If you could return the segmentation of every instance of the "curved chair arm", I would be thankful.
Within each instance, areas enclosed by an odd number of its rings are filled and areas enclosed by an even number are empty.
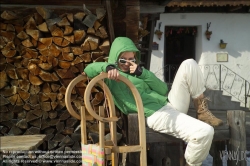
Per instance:
[[[67,87],[65,94],[65,103],[66,107],[71,115],[76,118],[76,119],[81,120],[81,118],[79,114],[73,109],[71,102],[71,95],[72,91],[76,84],[83,80],[86,80],[87,78],[87,76],[85,75],[80,75],[78,76],[71,81]]]

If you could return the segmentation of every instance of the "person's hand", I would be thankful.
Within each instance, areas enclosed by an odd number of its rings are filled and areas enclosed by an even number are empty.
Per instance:
[[[83,75],[86,75],[85,72],[80,73]]]
[[[114,68],[114,69],[109,70],[108,73],[108,78],[114,80],[118,81],[119,73],[119,71],[118,70]]]
[[[127,61],[129,64],[130,62],[130,72],[131,74],[135,73],[136,70],[138,65],[135,63],[128,60]]]

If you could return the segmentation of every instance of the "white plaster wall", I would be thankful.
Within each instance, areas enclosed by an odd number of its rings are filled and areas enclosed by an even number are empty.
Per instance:
[[[166,26],[197,26],[196,48],[196,52],[195,59],[199,65],[210,64],[219,64],[216,59],[216,54],[221,52],[228,53],[228,62],[220,62],[241,76],[249,82],[250,82],[250,14],[228,14],[220,13],[222,14],[212,13],[185,13],[169,14],[165,13],[160,15],[160,19],[158,20],[156,25],[155,30],[158,29],[158,23],[162,22],[160,30],[164,32]],[[160,41],[155,34],[154,37],[153,42],[157,42],[159,45],[159,50],[152,50],[150,70],[156,74],[160,79],[164,80],[163,75],[163,70],[164,42],[164,37],[162,37]],[[209,29],[212,33],[211,39],[207,41],[205,34],[206,29],[209,22],[211,22],[211,25]],[[226,43],[228,43],[225,49],[219,49],[220,38]]]

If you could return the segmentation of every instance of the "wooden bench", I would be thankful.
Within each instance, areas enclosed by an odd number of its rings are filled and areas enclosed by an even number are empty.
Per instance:
[[[0,139],[0,152],[4,152],[3,153],[11,151],[19,151],[32,150],[36,150],[43,142],[46,135],[42,134],[43,135],[26,135],[8,136],[1,136]]]
[[[215,166],[222,165],[222,160],[220,156],[221,151],[225,150],[225,144],[229,148],[226,150],[239,151],[246,151],[245,116],[245,112],[240,110],[233,110],[231,111],[213,111],[213,114],[217,117],[223,120],[224,124],[221,126],[215,128],[215,132],[213,142],[210,151],[210,155],[213,156],[213,165]],[[148,147],[149,145],[148,156],[153,159],[152,166],[158,166],[167,165],[167,157],[171,160],[172,165],[177,166],[181,166],[185,165],[184,153],[185,151],[185,143],[181,140],[169,135],[156,132],[146,126],[146,140]],[[138,130],[138,122],[137,114],[129,114],[127,117],[128,122],[127,135],[127,141],[129,145],[138,143]],[[128,161],[129,165],[137,165],[139,158],[137,154],[128,154]],[[195,110],[190,110],[188,115],[195,117]],[[236,142],[240,142],[239,141],[243,143],[241,147],[236,146]],[[227,161],[232,163],[237,161]],[[239,161],[243,163],[247,161]]]

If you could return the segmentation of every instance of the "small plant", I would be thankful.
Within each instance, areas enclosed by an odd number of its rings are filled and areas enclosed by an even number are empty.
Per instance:
[[[204,33],[207,35],[211,35],[212,33],[212,31],[208,31],[208,30]]]
[[[159,40],[161,40],[161,35],[162,37],[163,32],[159,30],[156,30],[155,33],[158,37]]]

